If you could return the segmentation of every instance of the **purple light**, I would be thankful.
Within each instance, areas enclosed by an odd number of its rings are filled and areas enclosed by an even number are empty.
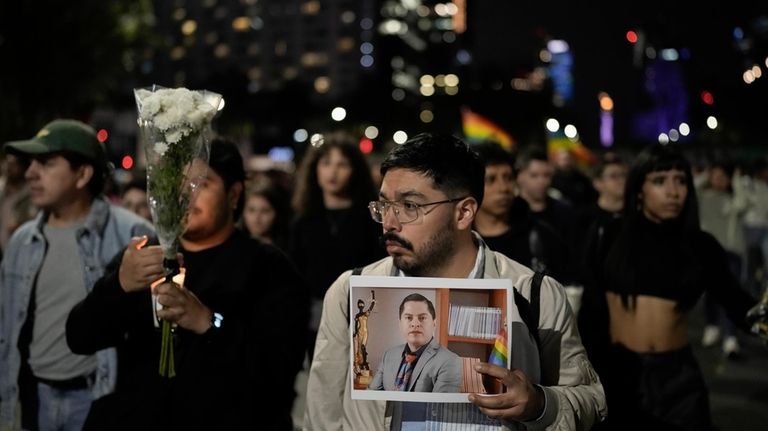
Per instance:
[[[607,111],[602,111],[600,115],[600,140],[601,144],[605,147],[610,147],[614,144],[613,123],[613,116],[611,112]]]

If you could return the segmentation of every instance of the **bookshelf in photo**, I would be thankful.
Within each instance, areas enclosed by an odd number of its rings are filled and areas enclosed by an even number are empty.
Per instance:
[[[467,392],[485,392],[486,388],[482,381],[482,377],[472,369],[472,364],[479,361],[487,362],[493,348],[496,336],[504,322],[507,312],[506,290],[500,289],[444,289],[437,289],[438,304],[438,327],[440,344],[462,357],[464,366],[463,390]],[[497,381],[490,383],[487,389],[492,393],[499,393],[501,389],[501,384]]]
[[[439,336],[440,344],[463,357],[474,357],[486,362],[492,350],[497,335],[506,315],[506,291],[502,289],[437,289],[439,308],[438,312]]]

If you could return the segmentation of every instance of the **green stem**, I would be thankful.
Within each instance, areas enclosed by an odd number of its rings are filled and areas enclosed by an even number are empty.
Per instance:
[[[176,374],[175,371],[174,350],[173,341],[174,335],[172,329],[172,325],[170,322],[163,320],[161,329],[162,335],[159,368],[159,374],[163,377],[173,378]]]

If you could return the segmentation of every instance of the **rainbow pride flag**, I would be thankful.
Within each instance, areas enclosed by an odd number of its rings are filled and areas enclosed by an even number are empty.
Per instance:
[[[498,143],[507,150],[511,150],[515,143],[513,138],[504,130],[499,126],[488,119],[474,112],[467,108],[462,108],[461,113],[462,118],[463,132],[467,140],[471,142],[476,142],[485,140],[494,141]]]
[[[507,368],[509,355],[508,354],[506,324],[500,330],[495,340],[494,346],[489,358],[488,363],[502,367]]]
[[[597,162],[597,156],[580,141],[567,138],[564,134],[558,133],[548,133],[548,143],[547,148],[550,158],[561,149],[569,150],[573,155],[579,165],[583,167],[589,167],[593,165]]]

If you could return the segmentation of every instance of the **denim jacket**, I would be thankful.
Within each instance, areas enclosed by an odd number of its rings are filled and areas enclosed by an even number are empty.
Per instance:
[[[43,262],[47,246],[42,230],[49,214],[42,210],[36,218],[22,225],[12,236],[0,267],[0,427],[12,424],[19,418],[15,418],[19,393],[18,380],[22,359],[18,345],[21,329],[28,317],[28,309],[34,285]],[[109,204],[105,199],[97,198],[93,202],[82,228],[75,233],[84,273],[86,290],[90,292],[95,282],[102,276],[104,268],[117,253],[127,246],[133,236],[154,235],[152,224],[125,209]],[[97,352],[97,368],[94,382],[91,387],[94,399],[111,393],[115,388],[117,372],[117,357],[114,348]]]

